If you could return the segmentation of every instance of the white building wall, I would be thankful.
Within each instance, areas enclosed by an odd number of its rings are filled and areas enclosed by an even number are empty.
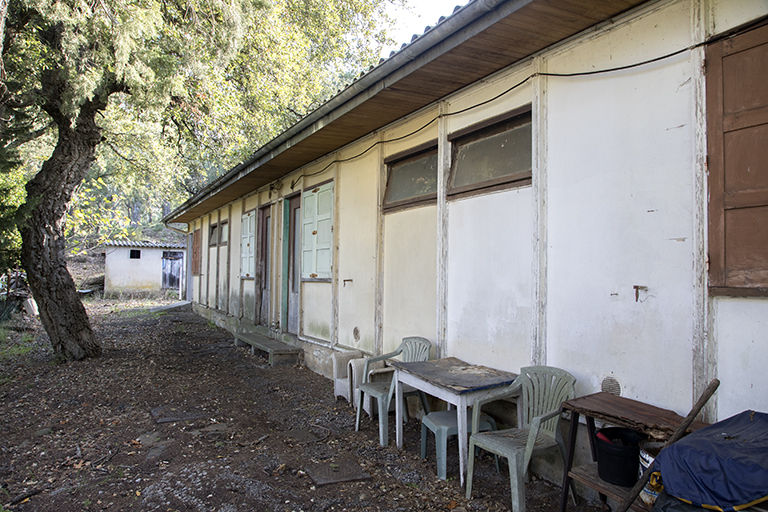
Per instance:
[[[320,282],[302,282],[302,326],[301,333],[317,341],[331,342],[331,334],[334,326],[333,317],[333,307],[332,287],[330,283]]]
[[[229,267],[228,314],[233,317],[238,318],[242,315],[241,286],[241,247],[242,223],[243,201],[239,200],[232,203],[230,211],[231,215],[229,220],[230,232],[228,245]]]
[[[207,305],[211,308],[217,309],[217,277],[218,279],[217,268],[219,263],[218,256],[218,247],[212,247],[208,246],[206,250],[208,254],[207,277]],[[211,228],[208,225],[208,230]]]
[[[544,126],[533,186],[447,201],[447,261],[438,260],[439,208],[431,204],[382,215],[379,203],[386,157],[418,146],[437,137],[437,125],[308,179],[332,160],[328,157],[282,179],[282,195],[334,178],[334,265],[332,282],[303,282],[301,290],[301,337],[316,343],[356,348],[377,353],[393,350],[404,336],[422,335],[436,342],[438,311],[445,306],[445,355],[514,371],[530,363],[534,348],[546,364],[562,367],[578,377],[577,394],[597,392],[605,376],[614,376],[622,385],[622,395],[685,413],[694,401],[697,339],[707,344],[709,372],[721,378],[717,414],[721,418],[751,407],[768,411],[760,370],[768,363],[767,299],[710,299],[708,313],[698,306],[705,293],[699,283],[702,219],[696,214],[705,210],[698,195],[696,82],[702,72],[691,50],[674,57],[631,69],[589,76],[540,78],[535,92],[529,82],[492,103],[445,120],[446,134],[542,98],[534,107],[534,126]],[[657,1],[636,17],[586,34],[536,57],[544,72],[573,73],[631,65],[694,45],[695,17],[701,15],[709,33],[726,30],[768,13],[768,0],[717,0]],[[276,199],[263,191],[231,205],[229,256],[229,312],[247,322],[255,314],[254,282],[239,279],[240,215]],[[486,100],[534,73],[530,60],[447,98],[443,108],[450,113]],[[384,140],[408,133],[438,112],[432,107],[373,136]],[[273,251],[272,319],[279,318],[279,251]],[[214,287],[207,277],[195,280],[198,301],[206,304]],[[203,217],[203,272],[210,273],[208,241],[208,217]],[[446,302],[437,297],[438,265],[446,270]],[[371,136],[332,156],[352,155],[371,145]],[[274,210],[273,235],[282,234],[282,215]],[[544,278],[541,290],[535,289],[538,275]]]
[[[446,355],[457,357],[465,361],[511,371],[518,371],[520,367],[530,364],[532,225],[531,186],[449,202],[449,229]]]
[[[105,280],[104,289],[105,293],[134,292],[159,292],[162,288],[162,257],[164,249],[119,247],[108,246],[106,250],[105,265]],[[131,260],[130,255],[131,250],[140,250],[140,258]]]
[[[338,262],[339,272],[338,300],[339,304],[338,344],[345,347],[359,349],[369,353],[375,352],[376,323],[377,257],[379,210],[379,163],[381,158],[379,151],[371,151],[366,157],[341,165],[339,175],[334,191],[338,199],[338,218],[334,224],[338,232],[339,246]]]
[[[719,298],[714,300],[713,311],[715,319],[713,333],[717,341],[717,370],[721,384],[717,393],[717,414],[719,419],[724,419],[747,409],[751,409],[764,412],[768,411],[768,379],[765,372],[768,367],[768,299]]]
[[[681,411],[689,410],[692,402],[692,341],[694,277],[692,269],[694,217],[693,192],[693,114],[692,67],[688,52],[679,56],[632,69],[585,77],[549,77],[547,93],[547,166],[548,240],[546,296],[547,306],[546,363],[567,369],[577,377],[577,395],[599,391],[602,379],[611,374],[622,384],[622,395]],[[689,46],[690,9],[688,3],[677,3],[563,49],[545,59],[548,73],[570,73],[633,64]]]
[[[384,256],[383,303],[383,326],[382,353],[390,352],[396,348],[405,336],[423,336],[434,343],[436,336],[436,272],[437,244],[435,235],[437,227],[437,207],[430,205],[410,209],[385,215],[383,245]]]
[[[709,30],[710,34],[719,34],[764,16],[768,13],[768,0],[700,0],[705,6],[707,19],[709,20],[710,24]]]
[[[456,357],[466,361],[511,371],[530,364],[532,308],[532,284],[533,210],[531,185],[499,192],[485,193],[461,199],[448,199],[447,208],[448,223],[447,234],[448,253],[446,265],[447,281],[445,355]],[[532,103],[532,89],[529,83],[522,83],[514,90],[498,97],[513,85],[524,81],[533,71],[527,62],[507,72],[486,80],[448,99],[446,129],[449,134]],[[478,108],[471,108],[492,98],[498,98]],[[451,112],[463,112],[455,116]]]

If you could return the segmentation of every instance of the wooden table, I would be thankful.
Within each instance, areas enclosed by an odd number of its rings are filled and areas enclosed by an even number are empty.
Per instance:
[[[395,368],[396,398],[396,436],[398,449],[402,449],[403,444],[402,411],[403,404],[402,395],[404,383],[456,406],[459,444],[460,474],[460,481],[463,486],[467,463],[468,440],[467,423],[467,408],[478,398],[482,398],[496,388],[510,384],[516,379],[517,374],[498,370],[478,365],[472,365],[453,357],[442,359],[408,363],[393,361],[389,364]]]
[[[602,392],[565,401],[562,406],[564,411],[571,411],[570,430],[562,487],[561,512],[566,512],[569,485],[572,478],[599,492],[605,511],[607,497],[623,503],[631,488],[609,484],[598,477],[596,462],[573,469],[573,463],[576,437],[580,415],[585,416],[593,461],[596,461],[595,432],[595,420],[645,433],[656,440],[664,441],[671,437],[684,418],[671,411],[630,399]],[[636,500],[630,509],[639,512],[647,512],[651,509],[641,500]],[[689,428],[691,432],[708,424],[696,420]]]

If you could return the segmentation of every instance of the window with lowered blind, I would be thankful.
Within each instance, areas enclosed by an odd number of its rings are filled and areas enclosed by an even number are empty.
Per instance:
[[[332,244],[333,182],[302,192],[302,236],[301,275],[302,279],[330,279],[332,268]]]
[[[729,295],[768,295],[768,143],[768,33],[768,25],[764,25],[712,43],[706,48],[706,72],[709,191],[709,284],[711,293]]]

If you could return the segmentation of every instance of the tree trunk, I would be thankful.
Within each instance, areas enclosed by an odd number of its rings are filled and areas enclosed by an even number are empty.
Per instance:
[[[44,108],[58,125],[58,142],[50,158],[43,164],[39,173],[26,185],[28,202],[34,205],[22,231],[22,263],[26,270],[30,288],[39,308],[41,321],[48,334],[56,356],[69,361],[99,356],[101,351],[73,280],[66,267],[64,225],[64,218],[74,190],[81,183],[95,159],[95,148],[101,140],[101,132],[95,121],[97,112],[106,108],[106,101],[96,97],[82,105],[73,129],[71,120],[61,113],[62,82],[55,73],[43,80],[43,91],[46,97]]]
[[[141,212],[141,205],[139,199],[132,199],[129,205],[129,219],[131,227],[138,227],[140,222]]]

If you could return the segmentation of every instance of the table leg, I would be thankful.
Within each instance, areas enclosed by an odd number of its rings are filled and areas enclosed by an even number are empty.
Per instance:
[[[573,464],[576,440],[578,429],[579,417],[579,413],[571,410],[571,414],[567,454],[565,463],[563,480],[560,512],[566,512],[568,500],[568,491],[571,479],[569,473]]]
[[[394,376],[396,389],[395,393],[396,407],[396,442],[398,450],[403,448],[403,424],[402,420],[403,416],[403,386],[399,379],[400,370],[395,370]],[[381,417],[378,421],[382,421]]]
[[[597,452],[595,442],[594,442],[596,431],[595,421],[593,417],[588,416],[586,417],[587,423],[587,427],[588,435],[593,461],[597,461]],[[606,511],[611,511],[610,507],[607,502],[607,497],[605,494],[599,493],[599,498],[601,502],[601,510]]]
[[[596,447],[594,442],[596,431],[595,420],[591,416],[586,418],[587,425],[588,435],[592,457],[593,462],[597,460],[597,452]]]
[[[465,397],[461,396],[457,405],[458,434],[460,473],[460,484],[464,485],[467,466],[468,438],[467,425],[467,402]]]

